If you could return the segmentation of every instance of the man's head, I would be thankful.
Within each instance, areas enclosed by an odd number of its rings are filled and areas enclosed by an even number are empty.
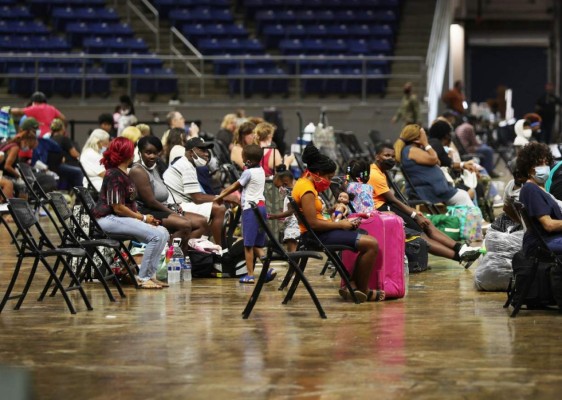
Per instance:
[[[31,102],[35,104],[40,104],[47,103],[47,99],[44,93],[42,92],[36,91],[38,92],[34,92],[31,97]]]
[[[376,163],[382,171],[386,171],[392,169],[396,164],[395,155],[395,151],[392,144],[388,142],[384,142],[377,145],[376,150],[376,154],[375,161]]]
[[[185,130],[185,120],[183,116],[180,112],[175,111],[171,111],[173,112],[168,113],[166,119],[167,117],[167,122],[170,128],[184,128]]]
[[[190,162],[191,162],[197,167],[203,166],[207,165],[211,157],[209,150],[213,148],[214,144],[211,142],[205,142],[202,138],[198,137],[194,137],[186,141],[185,147],[186,149],[186,156]]]
[[[27,117],[20,125],[20,132],[32,132],[33,134],[37,134],[36,133],[39,128],[39,124],[37,120],[35,118],[31,117]]]
[[[452,134],[452,127],[448,122],[440,120],[436,120],[431,126],[429,130],[429,137],[437,139],[444,145],[448,146],[451,142]]]
[[[408,95],[411,94],[413,86],[411,82],[408,82],[404,84],[403,90],[404,94]]]
[[[100,114],[98,118],[98,123],[100,128],[109,133],[111,132],[114,126],[114,122],[113,117],[112,115],[108,113],[103,113],[105,114]]]
[[[263,149],[259,145],[253,144],[244,147],[242,154],[242,158],[244,163],[249,167],[255,166],[259,164],[263,156]]]
[[[454,88],[458,90],[458,91],[462,91],[463,89],[463,84],[461,80],[458,80],[454,82]]]

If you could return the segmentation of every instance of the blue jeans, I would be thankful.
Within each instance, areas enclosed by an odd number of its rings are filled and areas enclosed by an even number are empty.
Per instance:
[[[76,186],[80,187],[83,186],[83,180],[84,176],[80,168],[78,167],[63,163],[58,166],[58,174],[60,179],[59,184],[59,188],[64,189],[71,189]]]
[[[156,227],[130,217],[119,217],[113,214],[97,219],[97,221],[101,228],[108,234],[122,234],[134,236],[140,242],[147,244],[139,271],[139,278],[143,280],[149,279],[156,273],[162,252],[166,246],[169,238],[169,232],[162,226]]]
[[[484,167],[488,172],[488,173],[492,172],[494,169],[494,151],[492,148],[485,144],[481,144],[477,150],[476,152],[481,154],[481,158],[480,162],[483,168]]]

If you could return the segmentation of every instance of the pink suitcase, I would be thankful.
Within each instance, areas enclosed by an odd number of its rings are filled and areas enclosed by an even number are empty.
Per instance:
[[[404,263],[405,249],[405,235],[403,221],[399,216],[390,214],[377,212],[372,214],[368,219],[363,219],[359,227],[366,231],[377,239],[379,246],[379,250],[370,279],[369,288],[374,290],[378,288],[385,291],[386,298],[402,298],[405,294]],[[351,274],[357,257],[357,253],[350,251],[344,251],[342,255],[342,260],[345,267]],[[377,285],[378,282],[382,282],[382,285]],[[353,218],[352,214],[348,218]]]

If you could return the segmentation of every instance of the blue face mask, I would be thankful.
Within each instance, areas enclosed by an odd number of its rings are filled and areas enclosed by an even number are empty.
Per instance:
[[[550,167],[547,165],[541,165],[543,166],[539,166],[535,167],[535,173],[533,176],[534,180],[539,184],[544,184],[547,180],[550,174]]]
[[[102,154],[107,150],[107,146],[106,148],[105,146],[100,149],[100,154]]]

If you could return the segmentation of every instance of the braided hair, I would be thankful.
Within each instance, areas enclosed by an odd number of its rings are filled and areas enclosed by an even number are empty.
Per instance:
[[[303,162],[307,164],[307,168],[310,172],[314,173],[327,174],[336,172],[337,167],[336,163],[332,159],[327,156],[323,154],[313,145],[310,144],[306,146],[303,152],[302,157]]]

